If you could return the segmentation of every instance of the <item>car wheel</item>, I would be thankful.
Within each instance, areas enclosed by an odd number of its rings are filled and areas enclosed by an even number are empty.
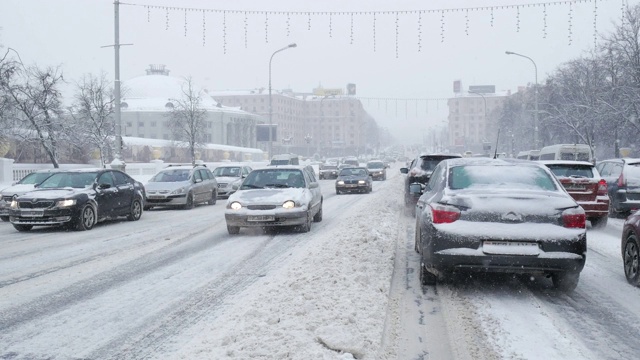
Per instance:
[[[0,216],[0,219],[4,222],[9,222],[9,216]]]
[[[127,218],[130,221],[135,221],[139,220],[142,214],[143,210],[143,208],[140,200],[136,199],[134,199],[131,206],[130,212]]]
[[[596,217],[589,219],[593,228],[602,228],[606,227],[608,220],[608,216],[605,216],[601,217]]]
[[[208,205],[215,205],[217,201],[217,192],[215,189],[212,193],[212,197],[211,198],[208,202]]]
[[[316,222],[321,222],[323,217],[323,211],[322,202],[318,211],[314,216],[313,221]]]
[[[227,229],[229,234],[231,235],[235,235],[239,233],[240,229],[240,227],[238,226],[233,226],[227,225]]]
[[[640,248],[640,243],[637,238],[633,233],[628,235],[623,246],[623,262],[625,275],[629,283],[636,286],[640,286],[640,266],[639,262]]]
[[[193,209],[194,207],[193,193],[188,193],[184,207],[185,210]]]
[[[96,222],[96,213],[94,209],[91,205],[87,204],[82,209],[77,220],[76,224],[75,229],[79,231],[91,230]]]
[[[300,226],[300,232],[305,233],[310,231],[311,227],[311,217],[307,214],[305,223],[304,224]]]
[[[571,292],[577,287],[579,280],[579,272],[563,271],[565,272],[557,272],[552,274],[552,281],[555,288],[561,291],[566,292]]]
[[[13,226],[17,231],[22,232],[29,231],[34,227],[31,225],[13,224]]]

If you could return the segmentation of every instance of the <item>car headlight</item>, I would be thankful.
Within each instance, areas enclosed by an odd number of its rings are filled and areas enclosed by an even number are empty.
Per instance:
[[[358,184],[362,184],[360,185],[367,183],[363,180],[359,180],[358,183]]]
[[[177,189],[171,192],[171,195],[174,195],[183,194],[187,192],[187,188],[186,187],[182,187],[182,188]]]
[[[242,206],[239,202],[234,202],[230,204],[229,208],[233,210],[239,210],[243,207]]]
[[[18,202],[15,198],[11,200],[10,206],[11,208],[16,209],[18,208]]]
[[[344,185],[344,181],[340,180],[338,182],[337,180],[337,185]]]
[[[295,202],[291,200],[287,200],[289,201],[285,201],[282,206],[286,209],[291,209],[295,207]]]
[[[66,200],[61,200],[56,203],[56,207],[68,207],[73,206],[76,204],[76,200],[74,199],[64,199]]]

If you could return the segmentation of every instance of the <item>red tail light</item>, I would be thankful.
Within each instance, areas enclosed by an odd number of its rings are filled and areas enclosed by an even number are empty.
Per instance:
[[[566,209],[562,214],[563,226],[567,228],[586,228],[586,216],[584,210],[580,207],[576,208]]]
[[[434,205],[430,205],[432,212],[433,224],[453,223],[460,218],[460,210],[454,207],[440,204],[436,204]]]
[[[602,179],[601,178],[598,184],[598,188],[597,195],[607,195],[607,185],[606,180]]]
[[[617,184],[618,187],[624,187],[626,186],[624,177],[623,173],[621,173],[618,179]]]

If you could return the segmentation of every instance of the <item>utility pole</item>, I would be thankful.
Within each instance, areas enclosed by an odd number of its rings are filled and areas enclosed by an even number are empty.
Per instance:
[[[121,152],[123,146],[122,139],[121,104],[121,94],[120,71],[120,46],[129,45],[134,45],[132,44],[120,44],[119,39],[119,8],[120,4],[119,0],[114,0],[114,45],[102,46],[103,47],[113,47],[115,55],[115,70],[114,89],[115,107],[114,112],[115,118],[116,146],[115,157],[111,164],[111,167],[124,171],[125,165],[124,158]]]

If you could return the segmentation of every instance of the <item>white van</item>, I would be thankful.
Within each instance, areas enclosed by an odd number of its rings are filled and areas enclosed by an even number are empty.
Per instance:
[[[299,165],[299,158],[297,155],[291,154],[279,154],[273,156],[269,165]]]
[[[516,158],[518,159],[527,160],[538,160],[539,158],[540,150],[528,150],[526,151],[521,151],[517,154]]]
[[[572,160],[593,162],[593,157],[591,149],[587,144],[557,144],[555,145],[547,146],[541,149],[539,155],[539,160]]]

